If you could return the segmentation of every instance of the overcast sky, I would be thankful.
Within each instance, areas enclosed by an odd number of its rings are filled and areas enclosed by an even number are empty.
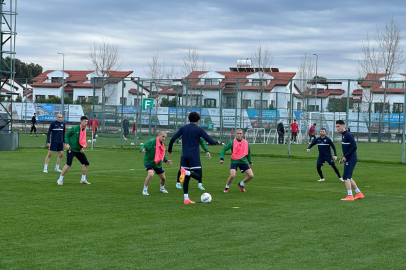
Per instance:
[[[74,0],[67,1],[55,0],[19,0],[18,5],[16,49],[18,59],[28,63],[32,62],[40,64],[45,70],[54,69],[62,69],[62,57],[58,52],[65,53],[65,70],[87,70],[89,66],[89,46],[95,40],[107,39],[109,42],[117,44],[124,61],[122,70],[134,70],[133,76],[146,77],[144,70],[154,54],[158,52],[161,59],[180,67],[189,47],[196,47],[199,53],[204,56],[211,71],[226,71],[231,67],[236,67],[236,60],[249,58],[260,44],[271,49],[274,59],[273,66],[285,72],[297,72],[301,56],[318,54],[318,75],[330,78],[357,78],[357,60],[360,56],[362,41],[368,33],[373,36],[377,27],[383,28],[387,20],[392,16],[398,21],[406,41],[406,6],[404,1],[347,0],[335,1],[321,0],[303,1],[248,0],[202,1],[180,1]]]

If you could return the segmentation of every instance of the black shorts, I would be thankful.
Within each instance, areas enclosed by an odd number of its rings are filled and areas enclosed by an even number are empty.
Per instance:
[[[164,169],[162,167],[158,168],[155,168],[151,165],[145,165],[145,167],[146,171],[150,170],[154,170],[156,174],[159,174],[157,175],[164,173]]]
[[[357,162],[355,161],[348,161],[344,162],[344,169],[343,178],[344,180],[348,180],[352,179],[352,177],[353,171],[355,167]]]
[[[319,165],[323,165],[325,161],[326,162],[330,165],[333,165],[334,164],[334,160],[332,156],[329,156],[325,157],[321,156],[320,158],[320,155],[317,161],[318,166]]]
[[[183,168],[187,170],[201,170],[202,168],[201,164],[200,157],[186,158],[182,156],[181,159],[181,168]]]
[[[63,151],[63,143],[53,142],[52,143],[51,141],[49,150],[52,151]]]
[[[231,163],[230,168],[231,169],[237,170],[239,168],[241,172],[242,173],[243,173],[251,168],[250,167],[248,164],[244,163]]]
[[[89,165],[89,163],[87,159],[85,154],[80,152],[76,152],[69,150],[67,150],[67,161],[66,165],[70,166],[72,165],[73,157],[76,157],[82,165]]]

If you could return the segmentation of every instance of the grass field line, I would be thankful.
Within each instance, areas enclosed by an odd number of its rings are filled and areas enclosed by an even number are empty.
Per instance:
[[[302,190],[316,192],[326,192],[339,193],[343,193],[343,191],[338,191],[318,189],[299,188],[291,187],[278,187],[260,186],[255,186],[258,187],[263,188],[267,187],[272,189],[276,189],[293,190]],[[378,194],[369,193],[365,193],[367,198],[369,196],[385,197],[404,198],[405,198],[405,196],[397,195]]]

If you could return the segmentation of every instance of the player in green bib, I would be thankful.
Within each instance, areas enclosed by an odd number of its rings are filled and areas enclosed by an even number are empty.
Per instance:
[[[203,138],[200,137],[200,144],[202,148],[205,152],[207,157],[211,158],[210,152],[209,151]],[[180,178],[181,174],[181,167],[180,167],[178,172],[177,179],[176,188],[181,189],[182,189]],[[202,190],[206,190],[205,189],[202,185],[202,178],[198,179],[198,188]],[[179,137],[179,138],[175,140],[176,143],[181,144],[182,142],[182,136]],[[181,157],[182,157],[183,151],[182,149],[181,153]],[[182,181],[183,183],[183,178]]]
[[[172,166],[172,161],[166,159],[165,154],[165,150],[164,141],[167,136],[166,132],[161,131],[156,138],[151,139],[141,146],[140,151],[144,156],[144,165],[146,170],[148,174],[145,180],[144,184],[144,188],[142,194],[145,195],[149,195],[148,191],[148,187],[149,183],[154,175],[154,171],[159,176],[160,180],[160,191],[163,193],[168,193],[164,186],[165,186],[166,179],[164,171],[162,167],[162,162],[165,162],[168,166]]]
[[[250,150],[248,143],[243,137],[243,133],[242,129],[236,129],[236,138],[232,141],[227,144],[222,150],[220,156],[220,163],[223,164],[224,160],[225,152],[231,148],[232,153],[231,158],[230,175],[225,186],[224,193],[228,193],[229,187],[233,180],[236,174],[237,169],[239,168],[241,172],[246,174],[246,176],[238,185],[242,192],[246,192],[244,187],[246,183],[250,181],[254,176],[253,172],[251,168],[253,164],[252,162]]]

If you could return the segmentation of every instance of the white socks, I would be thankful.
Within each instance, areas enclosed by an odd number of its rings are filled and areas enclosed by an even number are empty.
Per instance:
[[[86,180],[86,175],[82,175],[81,181],[82,180]]]
[[[162,191],[164,189],[164,185],[161,185],[160,188]]]
[[[230,185],[225,185],[225,189],[226,187],[228,190],[229,186]]]
[[[244,186],[245,184],[242,180],[240,183],[241,186]]]
[[[198,183],[198,187],[202,187],[202,183]]]
[[[56,165],[55,168],[55,170],[58,170],[59,169],[59,165]],[[46,164],[46,166],[47,166],[47,165]]]
[[[185,200],[189,199],[188,194],[184,194],[184,198]]]
[[[356,189],[355,190],[356,193],[360,193],[360,191],[358,188]]]
[[[63,177],[65,176],[60,175],[59,180],[59,181],[63,181]]]
[[[347,190],[347,192],[348,196],[352,196],[353,194],[352,195],[352,190]]]
[[[44,170],[47,170],[48,164],[45,164],[44,166]]]
[[[148,189],[148,187],[144,185],[144,189],[142,190],[147,191]]]

